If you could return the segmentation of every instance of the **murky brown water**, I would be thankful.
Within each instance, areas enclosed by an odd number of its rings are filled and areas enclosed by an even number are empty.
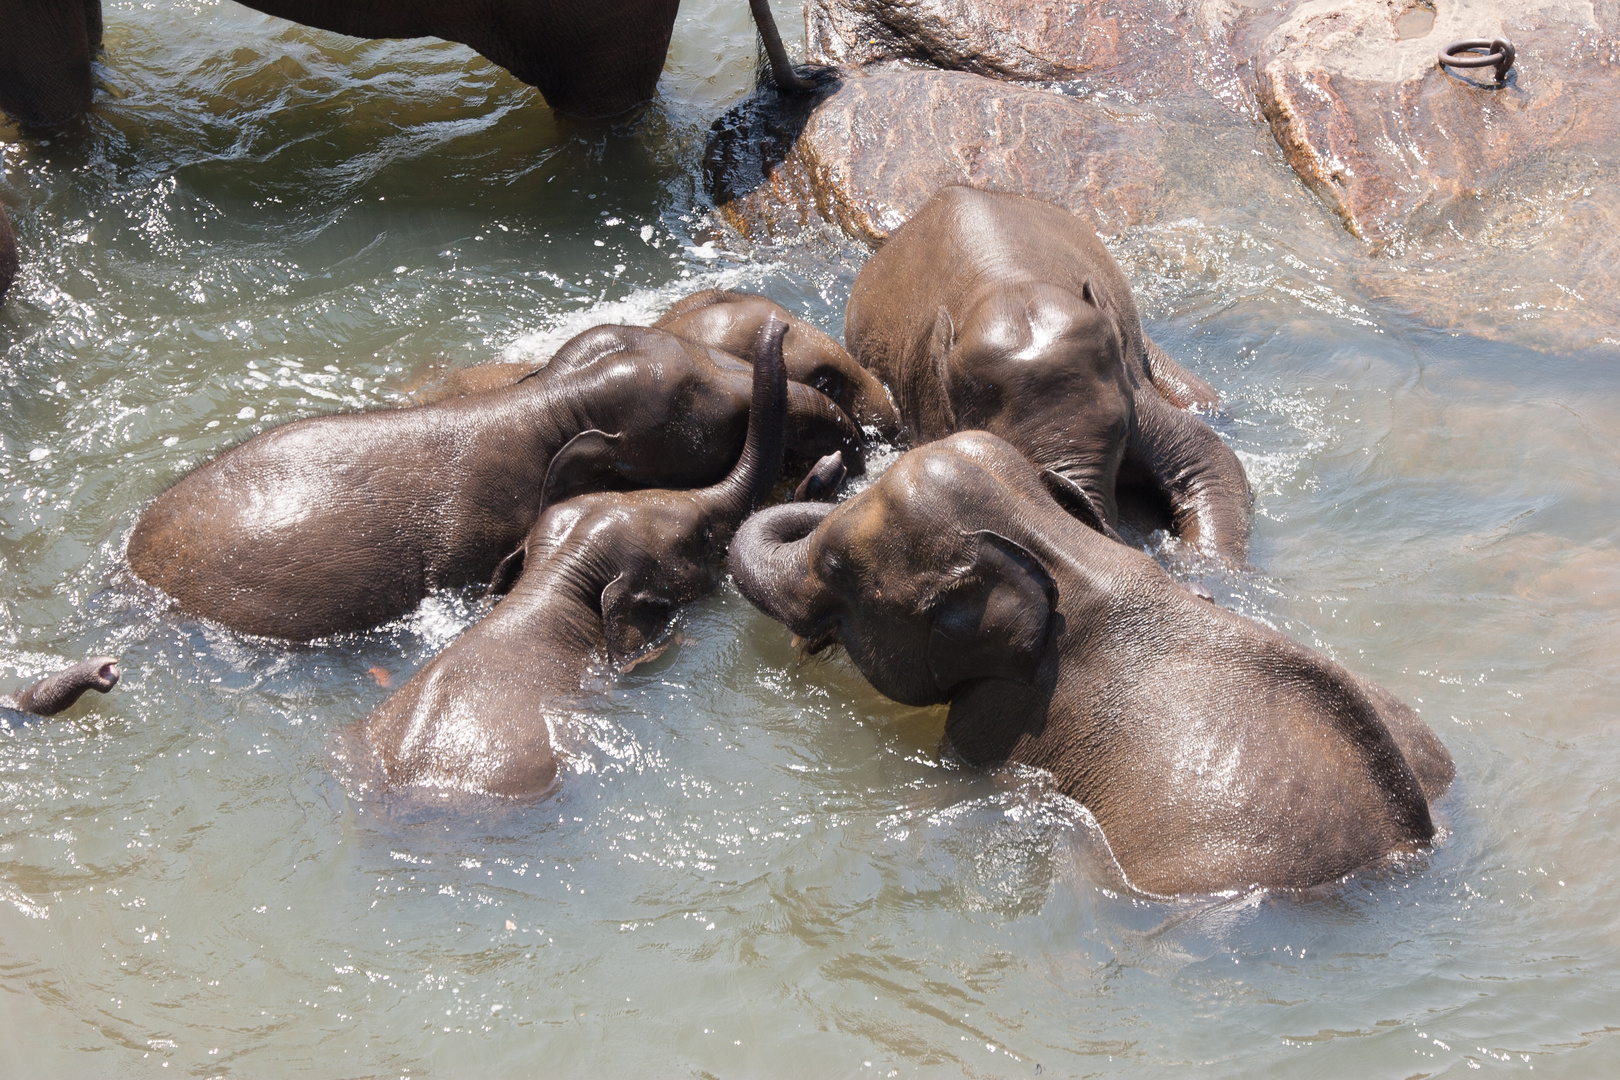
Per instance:
[[[707,124],[750,85],[753,48],[744,4],[688,0],[659,102],[633,122],[609,128],[560,125],[527,89],[456,46],[349,42],[213,3],[108,6],[107,90],[85,130],[41,145],[5,128],[1,188],[29,260],[0,321],[0,690],[92,650],[123,653],[125,683],[66,718],[0,728],[0,1071],[4,1076],[1025,1076],[1608,1075],[1620,1062],[1620,930],[1613,913],[1620,763],[1620,366],[1610,345],[1564,354],[1429,328],[1357,289],[1316,209],[1260,220],[1253,205],[1220,201],[1117,241],[1156,338],[1230,397],[1220,429],[1244,457],[1259,493],[1253,576],[1199,574],[1223,602],[1320,647],[1416,703],[1455,753],[1459,780],[1438,808],[1448,835],[1431,857],[1311,900],[1264,896],[1172,905],[1134,901],[1103,886],[1082,812],[1026,773],[965,771],[938,753],[942,713],[888,704],[839,661],[797,665],[785,633],[728,590],[687,614],[679,647],[576,718],[584,739],[562,793],[537,805],[460,813],[352,800],[330,750],[333,735],[385,697],[370,668],[399,682],[483,610],[473,598],[435,597],[401,625],[322,646],[269,646],[173,616],[127,576],[118,553],[139,509],[161,488],[217,450],[287,418],[390,403],[428,371],[503,356],[540,356],[578,327],[647,318],[687,290],[721,283],[764,291],[835,332],[861,252],[823,237],[755,249],[708,225],[696,166]]]

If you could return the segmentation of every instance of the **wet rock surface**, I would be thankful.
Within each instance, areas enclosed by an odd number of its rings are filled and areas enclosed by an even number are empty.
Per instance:
[[[1200,235],[1175,241],[1195,261],[1221,257],[1202,247],[1224,228],[1271,237],[1315,275],[1425,322],[1554,346],[1614,345],[1620,317],[1620,51],[1620,4],[1546,0],[1511,6],[1466,0],[1431,8],[1420,0],[1291,0],[1269,5],[1237,0],[1020,5],[1000,0],[811,0],[806,13],[809,59],[844,64],[842,83],[808,100],[787,101],[766,90],[715,124],[707,159],[711,187],[726,219],[749,237],[774,236],[823,221],[874,245],[944,183],[969,183],[1044,198],[1091,217],[1116,246],[1162,247],[1177,230]],[[1438,68],[1435,54],[1452,39],[1499,36],[1515,41],[1519,60],[1505,87],[1493,89],[1490,69],[1452,74]]]

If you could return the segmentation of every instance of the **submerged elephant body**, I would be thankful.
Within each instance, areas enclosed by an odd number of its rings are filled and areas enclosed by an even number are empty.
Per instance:
[[[677,608],[712,591],[721,572],[725,542],[774,483],[782,457],[787,384],[781,358],[783,324],[764,326],[745,446],[732,471],[716,485],[697,491],[656,490],[579,496],[548,509],[525,540],[522,576],[495,609],[414,676],[399,692],[361,723],[357,733],[388,786],[418,785],[517,797],[540,795],[553,785],[558,767],[546,712],[566,696],[576,695],[593,660],[624,666],[636,662],[663,633]]]
[[[584,118],[616,116],[651,99],[664,64],[680,0],[485,0],[392,0],[255,0],[247,6],[299,23],[359,38],[437,37],[465,44],[538,89],[554,110]],[[91,61],[102,42],[101,0],[0,0],[0,108],[27,128],[57,128],[90,109],[93,88]],[[784,51],[766,0],[749,0],[778,86],[790,90],[809,89],[813,84],[795,71]]]
[[[745,596],[817,649],[837,641],[878,690],[908,705],[950,703],[946,737],[969,762],[985,764],[1008,760],[1050,770],[1061,790],[1086,805],[1097,820],[1126,879],[1143,892],[1169,894],[1250,887],[1301,888],[1328,882],[1388,855],[1430,844],[1435,831],[1428,807],[1452,779],[1451,757],[1422,719],[1386,691],[1279,633],[1217,607],[1176,584],[1149,556],[1103,537],[1065,512],[1021,453],[993,435],[972,431],[911,451],[866,491],[834,509],[812,505],[779,506],[750,518],[733,542],[730,565]]]
[[[1215,402],[1214,390],[1173,362],[1143,334],[1131,290],[1114,260],[1089,228],[1063,209],[1027,197],[948,186],[928,201],[874,256],[857,276],[846,314],[846,342],[854,357],[888,383],[903,419],[918,441],[937,439],[957,431],[980,428],[1002,436],[1037,463],[1072,482],[1111,528],[1119,519],[1120,490],[1167,507],[1172,531],[1197,548],[1240,565],[1246,559],[1250,509],[1247,479],[1235,455],[1201,419],[1177,407]]]
[[[735,358],[644,327],[598,327],[573,338],[542,370],[510,386],[418,407],[311,418],[266,431],[193,471],[157,498],[142,515],[128,543],[129,562],[139,577],[170,595],[183,610],[249,633],[303,640],[367,628],[404,614],[433,589],[497,580],[502,562],[519,550],[544,505],[581,492],[649,487],[686,487],[717,482],[736,458],[746,437],[751,368]],[[859,431],[820,393],[795,383],[788,392],[789,429],[809,461],[837,449],[859,460]]]

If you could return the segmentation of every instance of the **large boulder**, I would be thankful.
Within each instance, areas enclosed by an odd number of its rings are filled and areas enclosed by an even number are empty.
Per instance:
[[[1065,3],[1032,3],[1026,0],[807,0],[805,8],[807,53],[812,62],[857,66],[884,60],[907,60],[1004,79],[1046,81],[1096,78],[1112,88],[1139,96],[1190,85],[1196,72],[1207,69],[1211,42],[1219,43],[1223,28],[1217,15],[1212,36],[1207,3],[1188,3],[1183,0],[1077,0]]]
[[[1529,0],[1509,6],[1490,0],[1446,0],[1437,10],[1411,0],[1307,0],[1254,45],[1255,93],[1287,162],[1353,233],[1381,249],[1396,249],[1454,225],[1482,199],[1516,189],[1528,198],[1583,174],[1598,180],[1614,175],[1620,135],[1620,9],[1613,3],[1592,4],[1589,0]],[[1445,44],[1459,38],[1505,38],[1516,44],[1519,60],[1505,87],[1493,90],[1490,69],[1453,75],[1439,69],[1435,56]]]
[[[1109,231],[1141,221],[1153,205],[1161,178],[1158,163],[1163,132],[1151,117],[1047,91],[1017,87],[965,73],[884,65],[845,72],[841,86],[807,101],[764,92],[716,123],[706,160],[711,183],[721,213],[746,236],[772,235],[821,219],[870,244],[881,242],[942,186],[958,183],[1037,195],[1064,206],[1089,212]]]

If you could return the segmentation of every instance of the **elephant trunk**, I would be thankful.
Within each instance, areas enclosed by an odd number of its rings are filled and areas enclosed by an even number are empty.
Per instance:
[[[778,506],[752,516],[739,529],[730,549],[729,568],[744,596],[757,607],[801,635],[812,635],[817,615],[810,601],[816,587],[810,562],[808,537],[833,509],[832,503],[802,502]]]
[[[695,494],[722,526],[721,531],[725,538],[759,505],[775,482],[780,471],[786,439],[785,430],[788,403],[788,391],[782,344],[788,326],[772,316],[760,327],[752,379],[752,394],[745,445],[736,465],[724,480]]]
[[[116,685],[120,677],[118,659],[113,657],[96,657],[81,662],[24,688],[11,698],[8,704],[18,710],[44,716],[52,716],[70,707],[85,692],[92,689],[105,693]]]

